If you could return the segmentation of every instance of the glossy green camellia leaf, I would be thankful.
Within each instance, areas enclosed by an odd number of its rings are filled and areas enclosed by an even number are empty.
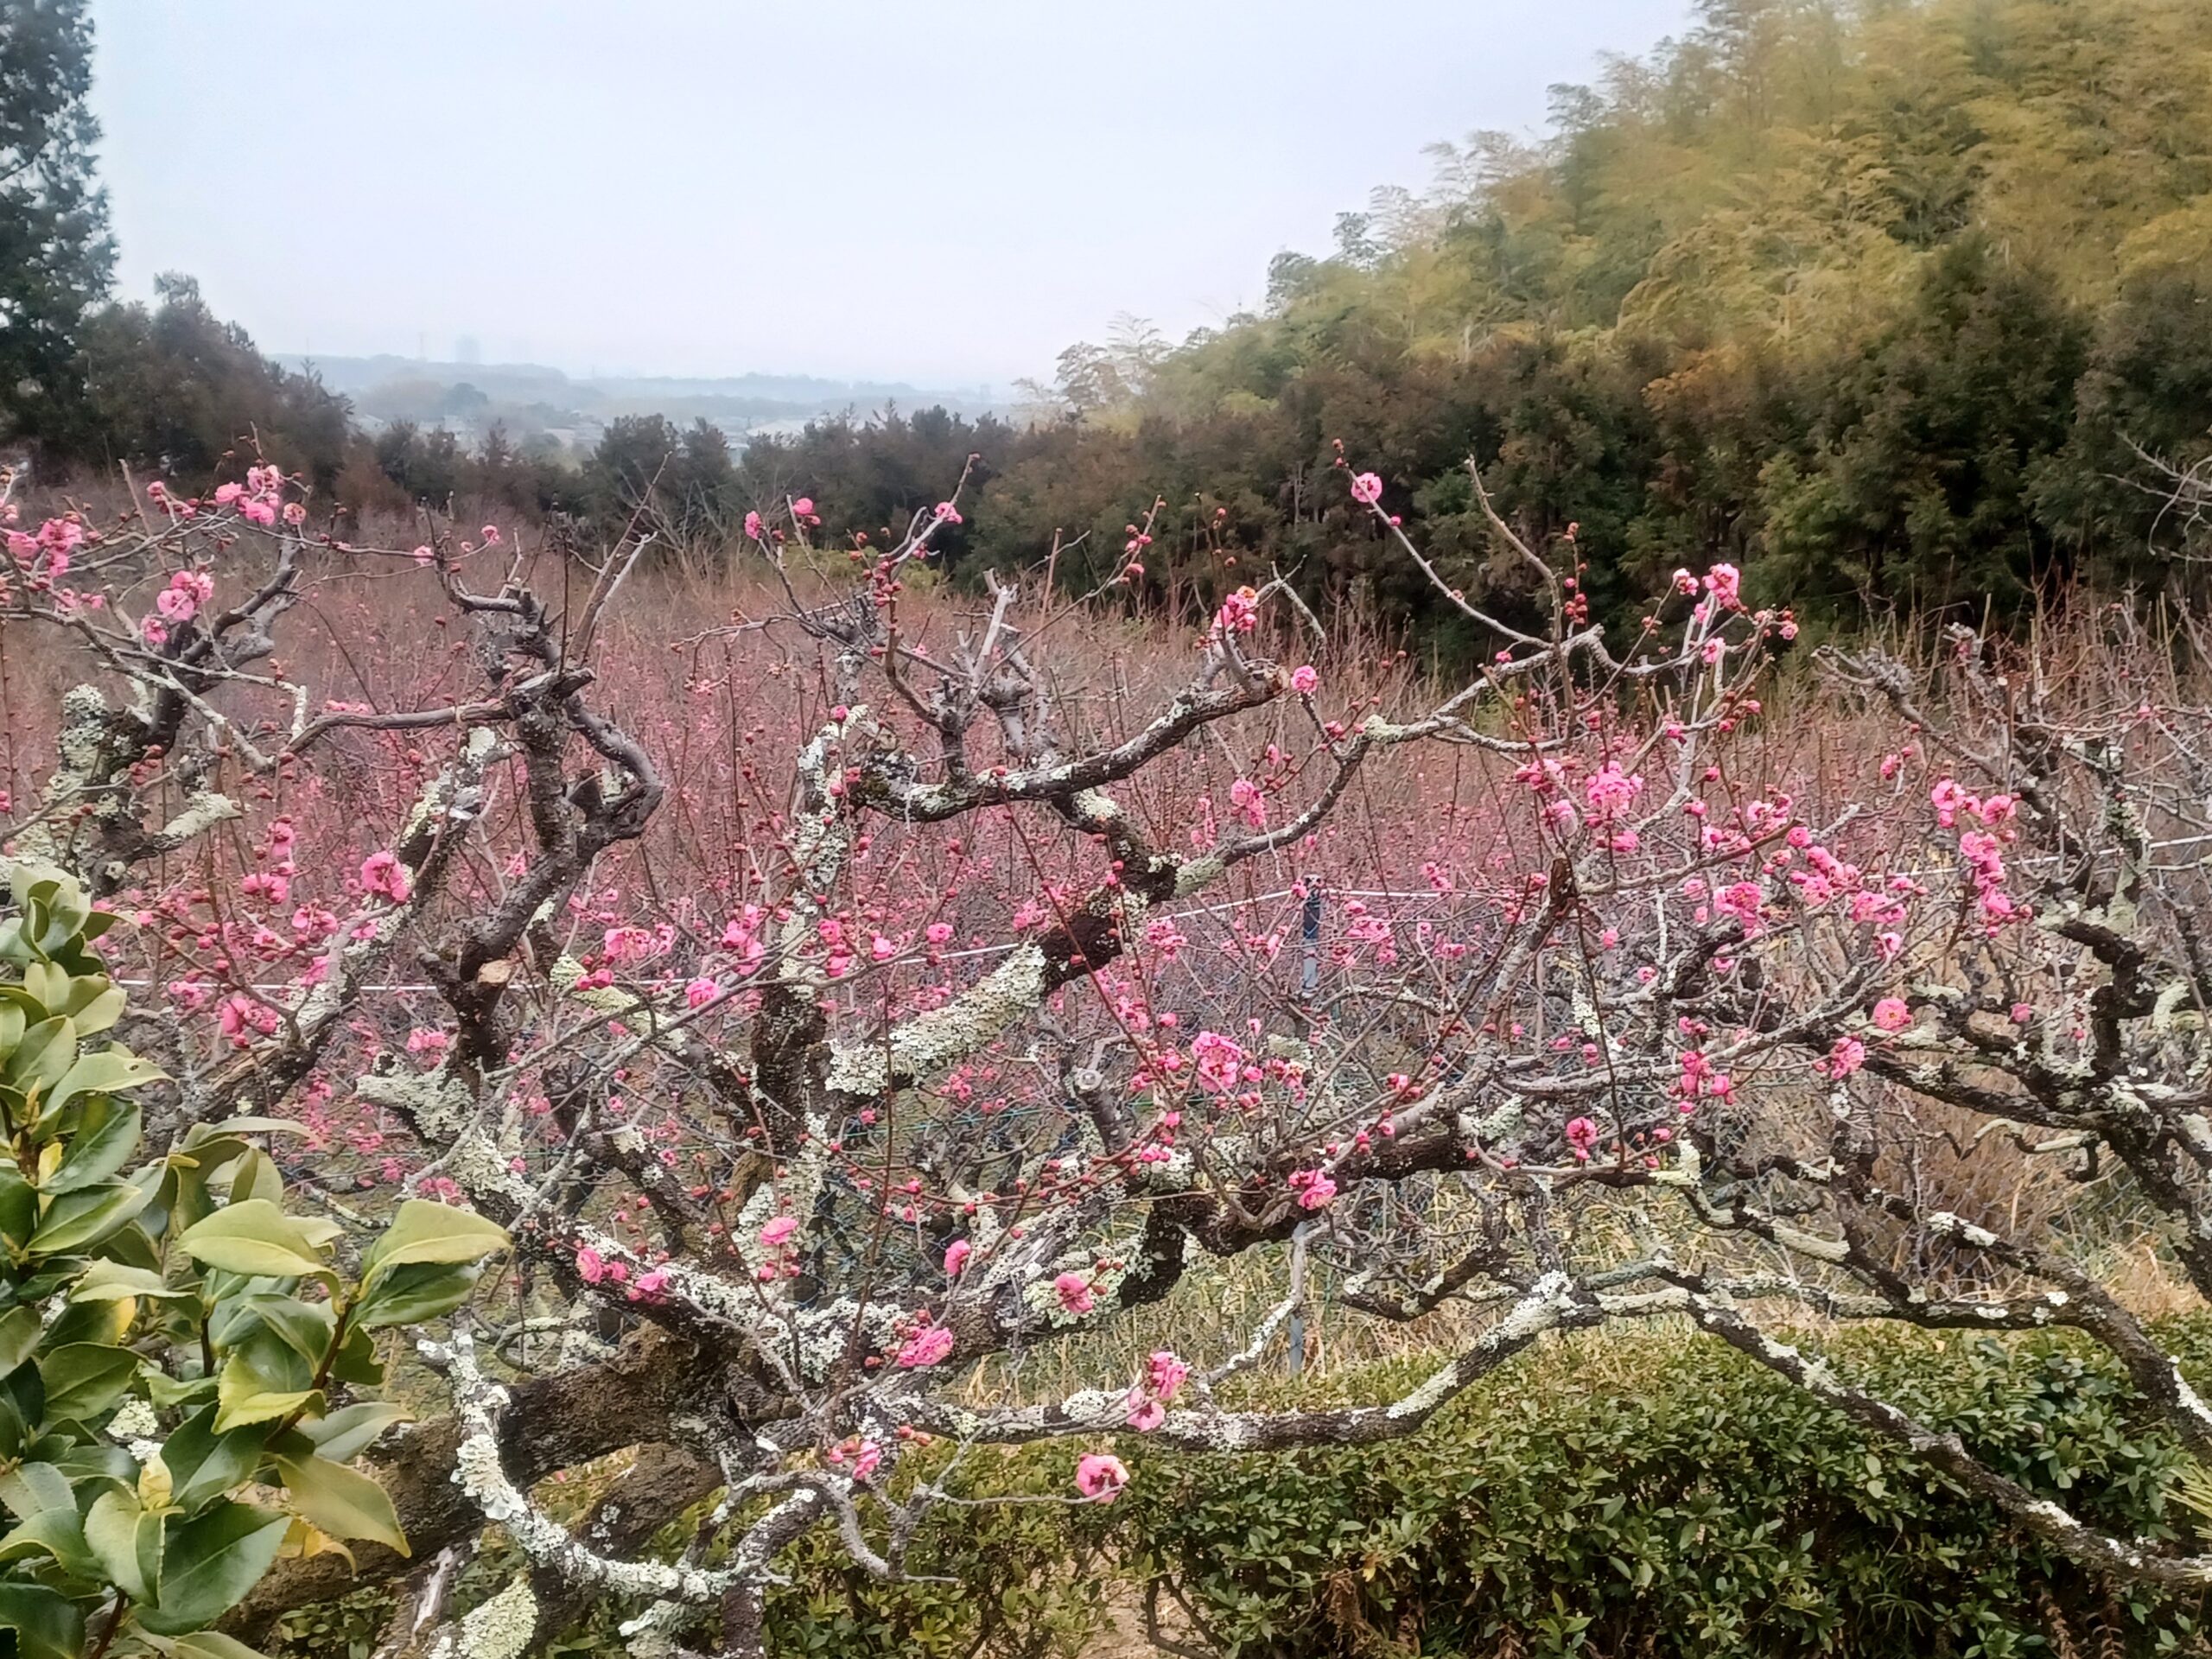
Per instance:
[[[153,1193],[147,1208],[100,1245],[99,1259],[156,1273],[164,1271],[163,1250],[155,1243],[155,1235],[171,1233],[170,1219],[161,1201],[166,1171],[162,1164],[143,1166],[129,1177],[132,1183]]]
[[[178,1639],[169,1649],[170,1659],[265,1659],[265,1656],[230,1637],[216,1631],[199,1631]]]
[[[18,1580],[0,1580],[0,1630],[13,1631],[16,1659],[78,1659],[83,1649],[86,1628],[81,1612],[68,1599],[43,1586]]]
[[[194,1408],[213,1403],[218,1387],[218,1378],[212,1376],[175,1378],[163,1372],[149,1370],[146,1377],[149,1400],[157,1408]]]
[[[409,1264],[385,1272],[365,1294],[356,1309],[356,1324],[364,1331],[414,1323],[446,1313],[467,1300],[481,1274],[476,1266],[423,1262]]]
[[[143,1297],[170,1300],[191,1299],[195,1293],[168,1286],[158,1273],[148,1268],[108,1260],[93,1261],[77,1279],[68,1293],[73,1301],[112,1300]]]
[[[35,1309],[19,1305],[0,1316],[0,1376],[12,1371],[35,1353],[43,1332],[41,1323]]]
[[[37,1363],[47,1390],[46,1407],[48,1420],[89,1421],[118,1399],[137,1376],[141,1357],[128,1349],[91,1343],[78,1343],[63,1345],[41,1357]]]
[[[271,1389],[268,1379],[240,1355],[233,1355],[221,1372],[218,1389],[218,1409],[213,1427],[217,1433],[281,1418],[321,1397],[317,1390]]]
[[[181,1233],[177,1241],[190,1256],[202,1264],[248,1276],[297,1278],[327,1272],[311,1233],[302,1223],[264,1198],[254,1198],[226,1205]]]
[[[64,1571],[78,1577],[92,1577],[101,1570],[87,1543],[81,1519],[73,1506],[45,1510],[29,1518],[0,1538],[0,1564],[48,1556]]]
[[[303,1422],[299,1431],[321,1457],[340,1463],[347,1462],[367,1449],[389,1427],[410,1419],[413,1414],[389,1402],[366,1402],[347,1406],[325,1417]]]
[[[97,1052],[79,1052],[73,1063],[47,1094],[44,1104],[57,1110],[80,1095],[119,1093],[165,1079],[166,1075],[158,1067],[121,1047],[112,1046]],[[75,1016],[70,1016],[73,1029]]]
[[[428,1200],[409,1199],[403,1203],[393,1222],[365,1254],[363,1263],[365,1283],[404,1265],[423,1263],[454,1265],[470,1263],[510,1246],[506,1230],[472,1211]]]
[[[26,1092],[50,1090],[69,1070],[77,1058],[78,1036],[73,1022],[66,1015],[55,1015],[29,1027],[9,1058],[6,1071],[9,1082]]]
[[[297,1136],[308,1134],[306,1127],[295,1121],[274,1116],[242,1115],[212,1123],[198,1124],[187,1136],[185,1144],[188,1150],[200,1151],[207,1141],[216,1138],[233,1138],[241,1135],[281,1133]]]
[[[137,1611],[139,1624],[158,1635],[182,1635],[213,1623],[243,1599],[272,1564],[289,1523],[286,1516],[241,1503],[229,1502],[217,1505],[194,1519],[174,1526],[166,1544],[159,1600]]]
[[[11,1168],[0,1170],[0,1234],[12,1248],[20,1250],[25,1246],[38,1224],[37,1192]]]
[[[283,1192],[283,1181],[272,1160],[260,1148],[249,1147],[233,1166],[228,1197],[232,1204],[259,1198],[281,1206]]]
[[[35,1015],[31,1000],[17,986],[0,985],[0,1070],[3,1070]],[[35,1010],[37,1016],[42,1016],[44,1010]]]
[[[87,1545],[110,1580],[140,1604],[154,1602],[159,1599],[164,1551],[164,1521],[161,1515],[143,1510],[135,1493],[111,1491],[96,1498],[85,1517],[84,1532]]]
[[[73,1491],[67,1476],[51,1463],[26,1461],[0,1475],[0,1503],[25,1520],[50,1510],[65,1510],[73,1516],[77,1512]]]
[[[152,1201],[153,1189],[128,1182],[109,1182],[64,1194],[53,1201],[25,1248],[29,1254],[50,1255],[76,1253],[92,1248],[130,1221]]]
[[[51,1014],[65,1014],[70,1012],[67,1005],[70,1000],[73,988],[72,977],[67,969],[53,963],[34,961],[24,965],[22,982],[24,991]]]
[[[383,1385],[385,1369],[377,1355],[375,1342],[367,1331],[357,1323],[350,1329],[330,1368],[329,1376],[333,1380],[369,1389]]]
[[[136,1153],[142,1136],[142,1112],[136,1103],[104,1094],[93,1096],[75,1134],[71,1136],[59,1166],[40,1185],[50,1196],[69,1192],[104,1181],[118,1173]]]
[[[47,1326],[41,1344],[49,1351],[68,1344],[86,1342],[120,1346],[132,1323],[136,1311],[135,1302],[126,1300],[72,1300]]]
[[[334,1332],[334,1316],[327,1305],[311,1305],[290,1297],[261,1294],[246,1299],[238,1306],[291,1350],[314,1365],[319,1365],[328,1349]]]
[[[103,976],[79,976],[72,979],[67,1001],[59,1011],[67,1014],[76,1024],[80,1039],[111,1029],[127,1010],[127,994]]]
[[[18,1454],[32,1462],[52,1461],[40,1444],[41,1427],[46,1421],[45,1391],[42,1376],[35,1363],[23,1364],[0,1380],[0,1398],[14,1414],[14,1422],[22,1426]]]
[[[268,1391],[300,1390],[314,1386],[316,1364],[296,1351],[257,1318],[242,1311],[242,1305],[235,1301],[224,1304],[216,1315],[223,1326],[216,1331],[213,1342],[219,1352],[226,1352],[228,1358],[242,1360],[261,1381],[262,1389]]]
[[[54,1463],[81,1492],[86,1481],[96,1482],[96,1489],[112,1484],[135,1482],[138,1468],[124,1446],[105,1442],[81,1442],[67,1450],[54,1452]]]
[[[296,1434],[281,1438],[274,1459],[280,1478],[303,1516],[323,1532],[340,1539],[367,1539],[385,1544],[403,1555],[411,1554],[389,1495],[370,1477],[317,1455],[302,1438]]]
[[[30,1430],[20,1408],[4,1390],[0,1390],[0,1459],[11,1459],[20,1456],[31,1436]]]
[[[162,1448],[162,1458],[171,1476],[173,1505],[188,1514],[248,1479],[261,1459],[269,1430],[256,1424],[219,1433],[214,1426],[219,1409],[210,1404],[188,1417],[172,1433]]]
[[[266,1656],[232,1637],[218,1631],[197,1631],[177,1640],[168,1647],[169,1659],[266,1659]]]

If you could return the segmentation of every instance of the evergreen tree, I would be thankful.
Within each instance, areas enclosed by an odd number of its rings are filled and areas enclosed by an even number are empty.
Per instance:
[[[7,0],[0,7],[0,433],[63,439],[85,416],[79,331],[88,309],[105,296],[113,266],[105,194],[95,181],[93,148],[100,132],[89,110],[92,29],[85,0]]]

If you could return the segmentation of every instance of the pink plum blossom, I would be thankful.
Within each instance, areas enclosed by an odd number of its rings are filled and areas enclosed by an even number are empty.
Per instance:
[[[1102,1503],[1111,1503],[1129,1478],[1127,1468],[1118,1458],[1105,1453],[1088,1453],[1079,1459],[1075,1477],[1075,1484],[1086,1499]]]
[[[924,1369],[936,1365],[950,1356],[955,1346],[955,1338],[950,1330],[941,1325],[931,1325],[914,1334],[901,1346],[896,1357],[897,1365],[907,1369]]]

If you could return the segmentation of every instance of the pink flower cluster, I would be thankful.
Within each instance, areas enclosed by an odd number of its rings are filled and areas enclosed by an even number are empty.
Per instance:
[[[1265,829],[1267,816],[1266,798],[1263,791],[1249,779],[1239,777],[1232,782],[1230,791],[1230,802],[1250,826],[1255,829]]]
[[[750,971],[766,956],[766,945],[759,935],[766,916],[762,907],[756,904],[747,904],[727,919],[720,941],[722,950],[734,954],[741,972]]]
[[[1584,787],[1592,824],[1610,823],[1630,811],[1646,789],[1646,779],[1639,773],[1625,773],[1616,760],[1607,760],[1588,779]],[[1633,845],[1618,850],[1633,850]]]
[[[639,1274],[632,1284],[627,1265],[619,1259],[609,1261],[591,1246],[580,1246],[574,1259],[577,1275],[586,1285],[595,1286],[605,1283],[619,1286],[627,1284],[626,1297],[630,1301],[654,1305],[664,1300],[671,1275],[664,1269],[652,1269]]]
[[[763,1259],[755,1271],[757,1280],[764,1283],[796,1274],[799,1266],[798,1248],[791,1242],[798,1230],[798,1221],[789,1215],[779,1215],[769,1219],[760,1230],[758,1239]]]
[[[11,558],[28,575],[34,590],[45,591],[67,574],[74,551],[87,539],[87,532],[76,513],[46,519],[34,535],[11,529],[5,535]]]
[[[254,1037],[271,1035],[281,1023],[277,1011],[264,1001],[235,993],[218,1005],[218,1031],[237,1048],[248,1047]]]
[[[1103,1503],[1111,1503],[1129,1478],[1128,1469],[1118,1458],[1105,1453],[1088,1453],[1078,1459],[1074,1483],[1087,1500]]]
[[[362,863],[359,871],[359,883],[365,893],[379,895],[396,904],[404,902],[412,890],[409,873],[394,853],[384,849],[372,855]]]
[[[895,1356],[895,1363],[904,1369],[925,1369],[938,1364],[950,1355],[957,1343],[951,1331],[942,1325],[925,1323],[904,1342]],[[929,1316],[925,1313],[918,1317],[925,1321]]]
[[[1313,1211],[1325,1207],[1337,1194],[1338,1189],[1332,1178],[1321,1170],[1299,1170],[1287,1176],[1287,1185],[1298,1194],[1298,1203],[1304,1210]]]
[[[263,527],[274,526],[282,510],[288,522],[297,524],[304,518],[304,510],[283,509],[283,475],[276,466],[250,466],[244,486],[232,482],[219,486],[213,495],[217,506],[234,506],[241,518]]]
[[[676,930],[671,924],[664,923],[654,928],[633,925],[620,926],[606,930],[602,936],[602,960],[609,963],[626,965],[646,962],[665,952],[675,942]]]
[[[1684,1050],[1678,1058],[1679,1074],[1673,1091],[1678,1100],[1678,1109],[1683,1116],[1693,1115],[1700,1099],[1710,1098],[1726,1101],[1734,1093],[1734,1079],[1727,1073],[1719,1070],[1700,1049],[1692,1048]],[[1691,1035],[1701,1033],[1707,1028],[1685,1020],[1692,1028]]]
[[[1863,1067],[1866,1056],[1866,1045],[1858,1039],[1848,1036],[1838,1039],[1825,1058],[1815,1064],[1815,1069],[1833,1079],[1839,1081],[1853,1074]]]
[[[1195,1079],[1202,1089],[1214,1095],[1234,1093],[1245,1079],[1248,1058],[1246,1050],[1232,1038],[1208,1030],[1201,1030],[1192,1037],[1190,1046]],[[1251,1081],[1257,1081],[1261,1074],[1256,1067],[1251,1067]]]
[[[1258,620],[1258,591],[1248,585],[1240,588],[1224,598],[1214,618],[1216,632],[1223,635],[1253,632],[1256,628]]]
[[[1148,1358],[1145,1377],[1128,1392],[1126,1421],[1131,1427],[1140,1432],[1150,1432],[1164,1422],[1167,1409],[1190,1374],[1190,1367],[1170,1351],[1155,1351]]]
[[[1999,793],[1982,798],[1973,794],[1948,777],[1939,779],[1930,791],[1930,802],[1940,826],[1956,828],[1962,819],[1977,819],[1985,828],[1961,830],[1959,850],[1967,861],[1984,924],[1991,933],[2031,913],[2004,888],[2008,874],[2002,848],[2018,833],[2010,826],[2018,810],[2012,796]]]
[[[293,881],[297,873],[294,855],[297,829],[289,817],[278,817],[270,822],[267,842],[255,849],[255,858],[264,862],[267,868],[246,873],[238,881],[240,896],[257,899],[276,906],[288,902]],[[316,930],[300,926],[296,930],[304,934]]]
[[[194,569],[175,571],[166,588],[156,596],[156,607],[162,618],[174,624],[189,621],[212,598],[214,585],[213,577],[205,572]]]
[[[881,1465],[883,1455],[882,1446],[872,1440],[852,1437],[825,1452],[825,1460],[833,1466],[843,1468],[855,1484],[866,1484]]]

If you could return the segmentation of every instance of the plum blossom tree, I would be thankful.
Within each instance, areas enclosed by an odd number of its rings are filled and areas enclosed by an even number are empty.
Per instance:
[[[1552,620],[1524,632],[1466,599],[1346,468],[1348,491],[1495,652],[1459,688],[1357,698],[1269,584],[1224,596],[1159,692],[1107,682],[1080,637],[1126,575],[1078,597],[1002,583],[951,623],[908,590],[959,493],[885,549],[855,550],[856,587],[810,596],[806,514],[751,531],[783,601],[672,643],[688,663],[757,649],[724,675],[686,668],[696,716],[646,726],[626,717],[615,613],[639,553],[630,543],[543,597],[524,553],[491,534],[385,555],[308,538],[296,485],[262,471],[224,500],[156,491],[111,529],[63,517],[11,531],[6,626],[67,641],[94,677],[63,698],[54,763],[8,823],[10,855],[63,864],[124,913],[175,1016],[133,1039],[169,1073],[147,1108],[156,1141],[240,1112],[293,1114],[374,1156],[404,1190],[470,1205],[515,1241],[518,1275],[416,1344],[452,1404],[370,1453],[416,1557],[376,1546],[280,1562],[236,1617],[240,1636],[361,1577],[409,1580],[400,1646],[484,1659],[553,1637],[594,1599],[621,1599],[632,1651],[765,1652],[765,1593],[796,1540],[827,1529],[865,1573],[893,1577],[940,1487],[890,1480],[915,1446],[1067,1443],[1069,1503],[1110,1503],[1130,1478],[1112,1437],[1255,1452],[1399,1437],[1546,1333],[1666,1317],[1688,1322],[1918,1455],[2032,1534],[2123,1579],[2212,1583],[2212,1555],[2101,1529],[1853,1382],[1802,1333],[1808,1315],[1981,1332],[2067,1326],[2109,1349],[2167,1433],[2212,1456],[2212,1414],[2145,1325],[2059,1245],[1963,1210],[1919,1154],[1946,1138],[2098,1179],[2116,1166],[2198,1294],[2212,1294],[2211,957],[2189,923],[2204,893],[2209,703],[2178,670],[2120,695],[1958,632],[1936,662],[1827,652],[1823,687],[1891,740],[1860,763],[1821,766],[1764,706],[1789,615],[1747,608],[1731,567],[1681,573],[1633,641],[1591,623],[1573,537],[1540,551],[1493,513],[1490,527]],[[276,657],[279,628],[340,571],[434,585],[479,683],[454,690],[453,652],[378,699],[322,696]],[[988,1404],[965,1384],[979,1363],[1078,1344],[1240,1255],[1273,1263],[1282,1294],[1255,1325],[1060,1397]],[[1426,1381],[1387,1405],[1256,1410],[1228,1385],[1267,1357],[1324,1277],[1356,1314],[1437,1324],[1453,1340]],[[723,826],[696,893],[606,874],[671,820]],[[495,1522],[528,1565],[492,1602],[448,1619],[443,1567]],[[562,1525],[532,1495],[541,1480],[623,1447],[647,1448],[582,1526]],[[330,811],[335,779],[367,755],[410,785],[401,819]],[[1332,822],[1363,788],[1402,790],[1389,842],[1359,862]],[[711,1523],[672,1561],[641,1551],[658,1526],[703,1502]],[[694,738],[720,729],[725,771],[686,772]],[[1407,770],[1408,755],[1448,762],[1449,799]]]

